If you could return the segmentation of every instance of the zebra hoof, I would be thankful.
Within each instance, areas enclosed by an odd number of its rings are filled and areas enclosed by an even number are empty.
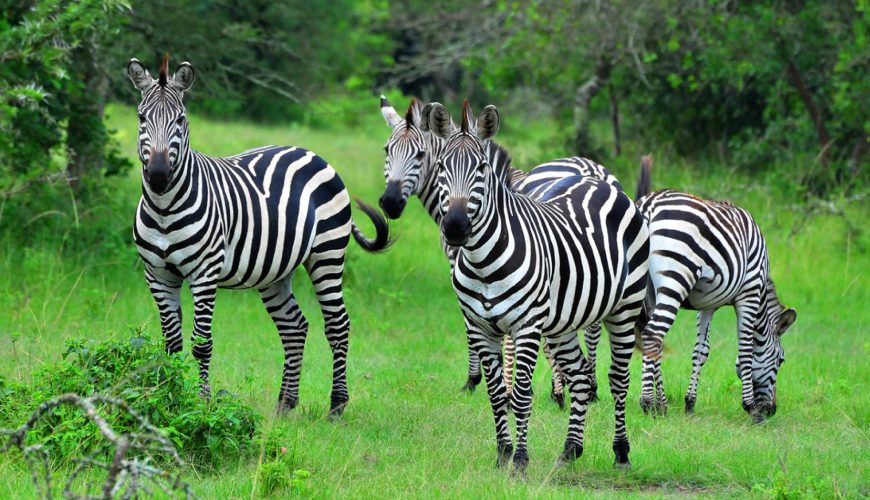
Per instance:
[[[582,456],[583,450],[582,445],[573,441],[570,441],[565,443],[562,454],[559,461],[561,465],[566,465],[572,462],[581,456]]]
[[[526,475],[526,471],[529,461],[528,453],[524,450],[517,450],[513,457],[513,467],[511,473],[512,476],[520,478],[525,479]]]
[[[627,468],[631,467],[628,456],[630,450],[630,446],[628,440],[621,440],[613,442],[613,450],[615,455],[614,468]]]
[[[298,398],[281,398],[276,407],[276,413],[280,416],[285,414],[293,410],[297,406],[298,402]]]
[[[347,405],[349,400],[349,398],[345,396],[341,397],[333,397],[331,400],[331,404],[330,409],[328,414],[328,418],[333,420],[340,418],[343,414],[343,412]]]
[[[477,385],[481,382],[482,378],[482,374],[478,374],[474,375],[469,375],[469,376],[465,384],[462,388],[463,392],[473,393],[475,390]]]
[[[564,410],[565,408],[564,392],[560,393],[551,392],[550,399],[556,403],[560,409],[560,410]]]
[[[511,444],[499,443],[497,446],[497,462],[496,466],[499,468],[503,468],[509,464],[513,453],[513,448]]]
[[[644,414],[649,415],[655,412],[655,405],[653,400],[641,397],[640,402],[640,406]]]
[[[696,399],[687,397],[685,399],[685,414],[690,415],[694,414],[694,409],[696,401]]]
[[[668,405],[667,400],[659,400],[656,404],[656,409],[655,407],[656,414],[663,416],[666,416],[668,412]]]

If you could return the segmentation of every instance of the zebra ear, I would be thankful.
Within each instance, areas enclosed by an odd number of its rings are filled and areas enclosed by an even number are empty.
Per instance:
[[[429,117],[431,113],[432,107],[432,103],[423,106],[420,113],[421,115],[419,123],[419,127],[422,131],[426,132],[430,131],[429,124]]]
[[[416,97],[412,97],[405,119],[408,125],[419,126],[421,122],[421,116],[422,106]]]
[[[796,320],[796,312],[794,309],[788,308],[781,315],[777,323],[776,332],[778,336],[781,336],[793,325]]]
[[[185,92],[192,86],[195,76],[193,68],[190,63],[185,61],[179,65],[171,81],[170,85],[178,91]]]
[[[388,125],[392,128],[394,128],[400,123],[402,119],[384,95],[380,95],[380,100],[381,112]]]
[[[449,113],[444,106],[436,102],[428,105],[427,107],[430,107],[428,119],[429,129],[439,137],[445,139],[451,135],[455,128]]]
[[[476,121],[476,135],[482,140],[488,140],[493,138],[499,130],[500,120],[499,114],[495,106],[491,105],[487,105],[481,112]]]
[[[156,82],[156,80],[152,78],[142,63],[137,58],[132,58],[129,62],[127,68],[127,75],[137,89],[138,89],[143,93],[152,87]]]

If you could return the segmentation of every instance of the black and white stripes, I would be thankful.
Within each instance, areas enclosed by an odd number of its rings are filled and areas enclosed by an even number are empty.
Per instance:
[[[688,194],[667,190],[649,194],[649,163],[645,162],[639,185],[637,204],[649,226],[651,253],[649,267],[651,285],[647,308],[649,320],[643,334],[644,366],[641,405],[645,410],[666,411],[667,404],[662,381],[660,359],[665,335],[671,327],[679,308],[698,310],[697,339],[694,351],[692,376],[685,400],[686,412],[694,411],[700,371],[709,354],[708,335],[713,314],[718,308],[730,305],[735,307],[738,325],[738,345],[737,374],[742,383],[742,405],[757,421],[776,412],[776,377],[784,358],[780,337],[796,321],[796,312],[781,305],[770,275],[767,248],[761,231],[748,212],[730,203],[704,200]]]
[[[339,415],[349,399],[345,375],[349,324],[341,290],[346,248],[350,235],[367,251],[380,251],[389,245],[387,221],[373,209],[361,204],[361,208],[373,221],[377,230],[376,240],[367,240],[352,222],[349,195],[334,169],[316,154],[300,148],[264,146],[227,158],[212,158],[190,149],[188,125],[182,98],[194,80],[193,67],[183,62],[171,79],[167,73],[168,58],[163,60],[158,81],[135,59],[128,64],[128,75],[140,91],[138,152],[143,166],[143,194],[136,213],[134,238],[145,267],[145,275],[159,310],[167,351],[176,353],[182,349],[180,290],[183,281],[188,280],[194,301],[193,354],[199,363],[203,395],[210,394],[208,374],[212,349],[211,326],[216,288],[257,289],[280,334],[286,356],[278,404],[279,411],[293,408],[297,404],[302,355],[308,325],[290,289],[294,269],[303,264],[312,280],[325,322],[325,333],[333,352],[333,383],[330,412]]]
[[[545,339],[568,380],[571,399],[569,429],[562,456],[567,461],[581,455],[589,386],[576,330],[603,319],[610,335],[612,361],[609,375],[615,403],[615,435],[613,445],[617,464],[628,464],[629,445],[625,427],[625,399],[628,388],[628,363],[634,347],[634,328],[639,317],[646,286],[649,235],[638,210],[622,191],[604,182],[579,176],[567,177],[554,184],[536,200],[511,190],[498,179],[506,166],[488,164],[483,142],[495,134],[500,120],[494,107],[486,107],[473,125],[468,122],[467,102],[460,130],[450,133],[448,112],[439,105],[434,105],[429,121],[431,130],[448,140],[439,159],[438,176],[442,213],[441,230],[449,244],[460,247],[453,270],[453,282],[465,319],[468,336],[483,365],[495,420],[498,462],[504,465],[513,453],[514,466],[522,470],[528,462],[527,431],[531,407],[531,379],[541,339]],[[515,387],[509,398],[503,384],[500,342],[503,335],[511,335],[517,346],[517,370]],[[517,431],[515,452],[508,424],[508,403],[515,414]]]

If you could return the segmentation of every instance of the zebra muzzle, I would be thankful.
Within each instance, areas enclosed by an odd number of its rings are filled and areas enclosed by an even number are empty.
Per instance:
[[[144,168],[144,179],[150,189],[155,193],[159,195],[165,192],[171,181],[171,173],[167,151],[153,154]]]
[[[380,207],[384,210],[385,214],[391,219],[396,219],[400,217],[406,204],[406,200],[402,194],[402,186],[400,181],[388,181],[384,194],[380,197],[379,202]]]
[[[467,200],[451,200],[448,207],[448,211],[442,221],[441,229],[447,243],[452,246],[462,246],[468,241],[471,231],[471,222],[467,213]]]

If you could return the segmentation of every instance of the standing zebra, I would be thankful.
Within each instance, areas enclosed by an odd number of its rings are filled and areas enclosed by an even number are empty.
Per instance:
[[[438,203],[437,179],[435,163],[444,145],[444,139],[430,132],[427,120],[430,107],[424,107],[413,98],[403,120],[385,97],[381,96],[380,104],[383,117],[393,130],[385,146],[386,159],[384,169],[385,191],[378,202],[388,217],[395,219],[400,217],[410,196],[416,194],[432,219],[440,226],[441,214]],[[598,179],[622,189],[617,179],[604,167],[585,158],[571,157],[552,161],[536,166],[529,174],[509,166],[506,174],[512,188],[522,192],[534,198],[544,192],[548,186],[567,176],[580,176]],[[587,327],[585,336],[587,347],[593,400],[597,399],[597,385],[595,371],[595,354],[601,331],[600,324],[596,323]],[[472,392],[482,378],[479,360],[469,343],[468,349],[469,361],[468,377],[463,389]],[[546,345],[544,351],[553,369],[551,398],[562,407],[564,399],[562,387],[562,378],[549,350]],[[514,350],[511,340],[505,337],[505,382],[509,391],[512,385],[510,372]],[[505,152],[490,140],[484,142],[490,164],[498,163],[498,156]],[[455,257],[456,249],[445,244],[442,236],[442,247],[452,267]],[[474,118],[469,114],[469,123]]]
[[[390,242],[386,220],[371,207],[358,203],[376,226],[377,238],[369,241],[352,222],[349,195],[334,169],[320,157],[301,148],[264,146],[227,158],[214,158],[190,149],[188,124],[182,97],[194,81],[193,66],[183,61],[171,79],[168,75],[168,56],[164,58],[156,81],[139,61],[133,58],[126,67],[129,78],[143,94],[139,109],[138,153],[142,163],[143,193],[136,212],[134,235],[140,257],[144,261],[146,279],[159,310],[166,350],[172,354],[182,349],[180,292],[183,280],[189,281],[194,304],[193,356],[198,360],[202,396],[210,395],[208,373],[212,349],[211,326],[216,288],[257,289],[279,332],[284,349],[285,361],[277,408],[279,412],[293,409],[297,403],[302,356],[308,325],[294,297],[291,287],[293,273],[299,265],[304,265],[312,281],[324,317],[325,333],[333,353],[333,380],[330,415],[339,416],[349,399],[345,375],[349,325],[342,294],[342,278],[347,244],[351,235],[366,251],[383,251]]]
[[[761,231],[747,211],[730,203],[705,200],[669,189],[650,194],[650,158],[643,160],[636,204],[649,225],[651,249],[649,267],[651,296],[647,300],[648,323],[643,333],[643,370],[641,404],[644,411],[666,412],[667,401],[663,388],[660,359],[665,335],[671,327],[680,308],[697,310],[697,338],[692,358],[693,370],[685,401],[686,413],[694,412],[699,374],[709,354],[708,335],[713,314],[720,307],[731,305],[735,308],[738,326],[738,356],[736,364],[737,375],[742,381],[742,406],[757,422],[776,412],[776,377],[784,358],[781,337],[797,318],[795,310],[781,305],[769,273],[768,253]]]
[[[641,311],[647,281],[648,235],[640,213],[622,190],[593,178],[567,177],[554,184],[535,200],[510,189],[498,178],[507,165],[488,164],[484,143],[495,135],[500,124],[496,107],[486,106],[474,124],[469,123],[468,104],[466,100],[460,130],[451,131],[449,114],[441,104],[434,104],[428,122],[433,132],[447,140],[437,165],[442,234],[450,245],[459,247],[453,271],[453,285],[459,299],[469,339],[483,365],[496,426],[498,465],[505,465],[513,452],[514,467],[522,472],[528,463],[527,429],[531,408],[531,382],[541,338],[545,338],[569,383],[572,411],[562,457],[566,461],[581,456],[589,382],[576,330],[603,319],[609,332],[612,358],[609,375],[615,406],[615,433],[613,445],[617,465],[628,465],[629,444],[625,426],[625,402],[629,381],[628,365],[634,346],[634,330]],[[510,335],[517,346],[516,386],[508,397],[503,384],[500,342],[504,335]],[[508,422],[508,398],[517,422],[516,449],[514,453]]]

